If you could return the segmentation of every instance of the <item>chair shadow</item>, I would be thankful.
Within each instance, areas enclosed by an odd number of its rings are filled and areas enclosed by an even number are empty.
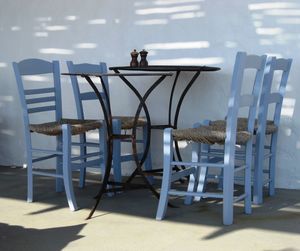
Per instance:
[[[25,228],[21,226],[4,224],[5,223],[0,223],[0,250],[9,250],[11,251],[28,250],[58,251],[61,250],[65,247],[71,242],[79,239],[84,237],[78,234],[81,230],[86,224],[82,224],[73,226],[62,227],[43,229]]]
[[[171,198],[171,202],[178,208],[168,208],[166,217],[164,221],[174,223],[199,225],[203,226],[216,227],[216,230],[205,235],[201,240],[210,240],[237,231],[241,231],[247,229],[255,229],[296,234],[300,234],[300,202],[299,191],[279,189],[275,197],[265,197],[265,203],[261,206],[253,206],[253,211],[252,215],[245,215],[241,204],[236,205],[234,211],[234,224],[230,226],[226,226],[222,225],[222,203],[218,200],[212,199],[198,202],[189,206],[183,205],[183,199],[179,198]],[[155,220],[155,217],[158,201],[149,190],[141,189],[121,192],[111,197],[104,195],[91,220],[109,214],[113,213]],[[49,178],[37,177],[35,180],[35,196],[37,201],[49,205],[47,208],[31,212],[30,215],[43,214],[55,210],[68,207],[65,195],[64,193],[57,193],[54,191],[55,183],[53,179]],[[26,170],[15,168],[0,168],[0,197],[11,198],[25,201],[26,197]],[[75,193],[79,207],[87,209],[91,209],[95,202],[93,198],[98,191],[100,182],[98,175],[88,174],[87,179],[88,181],[85,189],[80,189],[75,186]]]

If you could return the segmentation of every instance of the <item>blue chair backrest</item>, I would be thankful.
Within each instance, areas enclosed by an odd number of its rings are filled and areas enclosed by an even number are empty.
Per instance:
[[[97,100],[97,97],[94,91],[84,92],[81,89],[79,85],[78,78],[77,76],[70,76],[75,99],[77,114],[79,119],[85,119],[83,105],[83,101],[92,100]],[[106,63],[102,62],[99,63],[101,64],[89,64],[85,63],[81,64],[75,64],[71,61],[67,61],[67,65],[68,67],[69,73],[91,73],[98,74],[107,73],[107,67]],[[105,87],[108,93],[108,98],[109,96],[109,91],[108,78],[107,76],[103,76],[102,78],[104,82]],[[105,98],[105,95],[103,91],[99,93]],[[88,85],[88,83],[85,84]]]
[[[59,62],[57,61],[49,62],[44,60],[38,59],[26,59],[19,62],[13,62],[13,67],[18,87],[18,90],[23,112],[24,123],[26,129],[26,133],[29,132],[30,114],[43,113],[48,112],[54,113],[55,119],[57,121],[61,119],[62,117],[61,91]],[[52,80],[44,80],[34,84],[29,87],[30,80],[26,80],[26,76],[44,75],[45,74],[51,74]],[[48,122],[51,117],[49,113],[49,116],[43,115],[43,118],[47,118],[47,121],[43,122]],[[47,87],[43,87],[42,84],[47,84]]]
[[[266,125],[266,121],[268,116],[269,106],[271,104],[275,104],[275,110],[273,116],[274,125],[279,126],[280,119],[280,115],[282,106],[289,74],[291,67],[292,59],[282,59],[284,58],[276,59],[275,57],[271,57],[267,65],[267,73],[265,74],[263,86],[260,101],[259,108],[259,112],[258,116],[259,126],[263,126],[257,130],[264,130]],[[275,71],[281,73],[278,90],[274,92],[272,92],[273,80]]]
[[[254,122],[256,117],[256,113],[259,95],[262,87],[263,79],[267,56],[248,55],[244,52],[237,52],[232,79],[230,95],[228,107],[228,112],[226,122],[226,135],[225,148],[231,148],[226,150],[228,150],[233,154],[235,150],[236,134],[238,113],[240,108],[245,107],[249,107],[248,122],[248,130],[252,135],[254,128]],[[241,94],[243,82],[244,82],[244,72],[248,69],[253,69],[256,71],[255,78],[253,86],[252,93],[248,94]]]

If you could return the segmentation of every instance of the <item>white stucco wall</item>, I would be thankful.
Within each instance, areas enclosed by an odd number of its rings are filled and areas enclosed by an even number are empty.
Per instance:
[[[210,1],[202,0],[90,0],[83,1],[77,0],[33,0],[29,1],[19,0],[0,0],[0,165],[22,165],[25,157],[22,118],[11,62],[33,57],[61,61],[62,72],[66,71],[65,60],[72,60],[77,63],[106,61],[110,65],[127,65],[130,60],[129,52],[134,48],[140,50],[144,48],[150,52],[148,57],[151,64],[202,64],[219,66],[223,69],[217,73],[203,73],[187,96],[182,108],[179,126],[190,126],[196,121],[206,118],[215,119],[224,117],[226,109],[232,69],[236,52],[241,50],[250,53],[262,54],[266,53],[294,59],[283,108],[278,147],[277,170],[277,187],[300,188],[300,109],[299,99],[300,95],[300,73],[300,2],[295,0],[277,1],[233,0],[229,1],[219,0]],[[111,95],[114,114],[132,114],[137,102],[128,89],[119,81],[114,78],[111,82]],[[165,97],[170,86],[170,82],[161,86],[149,100],[149,105],[154,122],[163,122],[167,109]],[[73,97],[69,91],[70,85],[65,76],[62,80],[63,86],[64,108],[67,117],[75,114]],[[153,136],[152,149],[155,165],[159,166],[162,158],[161,147],[161,134],[156,132]],[[150,81],[145,80],[136,84],[140,90],[144,90]],[[97,108],[91,105],[90,115],[98,115]],[[183,73],[182,78],[186,81],[191,75]]]

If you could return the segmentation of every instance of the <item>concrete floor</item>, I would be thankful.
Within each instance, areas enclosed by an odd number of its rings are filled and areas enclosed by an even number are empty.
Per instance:
[[[172,202],[181,208],[169,208],[167,212],[168,217],[164,221],[158,222],[154,218],[156,212],[157,200],[146,190],[127,191],[114,197],[105,196],[91,221],[84,220],[94,202],[92,198],[98,188],[95,175],[89,175],[86,189],[75,189],[78,202],[82,209],[76,212],[69,211],[65,197],[63,193],[59,194],[54,192],[54,183],[53,179],[39,177],[35,179],[35,203],[26,203],[26,172],[21,169],[15,169],[2,167],[0,171],[0,250],[3,251],[68,250],[124,251],[169,250],[175,251],[180,250],[238,250],[293,251],[300,250],[300,191],[292,190],[277,190],[277,197],[267,198],[263,206],[254,206],[252,216],[244,215],[241,205],[237,205],[235,209],[235,225],[223,227],[221,213],[222,207],[219,202],[213,201],[196,203],[191,206],[184,206],[181,199],[176,199]]]

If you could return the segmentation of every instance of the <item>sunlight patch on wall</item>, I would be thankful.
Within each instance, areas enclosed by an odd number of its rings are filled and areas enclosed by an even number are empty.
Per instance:
[[[291,85],[287,85],[286,87],[286,91],[289,92],[293,91],[293,87]]]
[[[275,10],[270,10],[264,11],[265,16],[266,15],[275,16],[300,16],[300,9],[286,9],[288,10],[282,9],[273,9]]]
[[[278,53],[270,52],[266,52],[266,54],[270,57],[282,58],[283,57],[282,54]]]
[[[35,31],[34,36],[39,37],[48,37],[48,32],[36,32]]]
[[[11,31],[20,31],[21,29],[21,27],[17,26],[12,26],[11,29]]]
[[[0,68],[4,68],[7,67],[7,63],[4,62],[0,62]]]
[[[296,100],[292,98],[284,98],[283,103],[282,109],[281,111],[281,115],[285,117],[292,118],[294,113],[294,109],[296,102]]]
[[[155,3],[153,4],[158,5],[167,5],[180,4],[193,3],[197,3],[205,1],[203,0],[158,0],[153,2]]]
[[[10,136],[14,136],[15,134],[13,130],[7,129],[1,129],[1,134],[7,135]]]
[[[220,64],[224,62],[223,58],[219,57],[210,57],[206,58],[180,58],[168,59],[150,60],[149,61],[150,64],[167,65],[207,65]]]
[[[230,48],[236,48],[237,47],[237,43],[232,41],[226,41],[225,43],[225,47]]]
[[[69,55],[74,54],[74,51],[72,50],[67,49],[55,48],[41,48],[43,49],[39,49],[39,52],[43,54],[52,54],[65,55]]]
[[[101,25],[106,24],[107,21],[104,19],[92,19],[94,20],[90,20],[89,19],[88,24],[93,25]]]
[[[57,25],[55,26],[47,26],[46,25],[45,30],[50,31],[63,31],[68,29],[68,28],[67,26]]]
[[[32,75],[26,75],[28,76],[23,76],[23,79],[27,81],[40,82],[46,82],[50,80],[50,78],[46,76]]]
[[[277,9],[292,8],[299,7],[299,4],[292,3],[288,2],[272,2],[270,3],[260,3],[250,4],[248,5],[248,9],[253,11],[254,10],[262,10],[273,9]]]
[[[205,13],[203,12],[188,12],[186,13],[172,14],[170,17],[170,19],[176,20],[177,19],[189,19],[196,18],[205,17]]]
[[[48,22],[52,21],[52,17],[37,17],[35,20],[39,22]]]
[[[89,132],[87,135],[87,139],[94,140],[99,140],[99,133],[95,132]]]
[[[14,97],[12,96],[0,96],[0,101],[3,102],[13,102],[14,101]]]
[[[136,20],[135,25],[164,25],[168,24],[168,20],[166,19],[150,19],[148,20],[143,20],[137,21]]]
[[[136,10],[136,14],[139,15],[144,15],[161,14],[169,14],[179,12],[196,11],[200,9],[200,6],[196,5],[188,5],[184,6],[173,7],[163,8],[154,8],[142,9]]]
[[[65,20],[70,21],[75,21],[79,19],[79,17],[72,15],[68,16],[67,17],[66,15]]]
[[[293,131],[289,128],[284,128],[283,130],[285,135],[287,136],[291,136],[292,132]]]
[[[169,50],[188,49],[189,49],[209,48],[210,46],[210,45],[208,41],[193,41],[191,42],[175,42],[163,43],[159,43],[147,44],[144,46],[146,50]]]
[[[278,35],[282,33],[284,31],[280,28],[257,28],[256,31],[257,34],[262,35]]]
[[[76,48],[81,49],[93,49],[97,47],[97,44],[95,43],[79,43],[73,46]]]

